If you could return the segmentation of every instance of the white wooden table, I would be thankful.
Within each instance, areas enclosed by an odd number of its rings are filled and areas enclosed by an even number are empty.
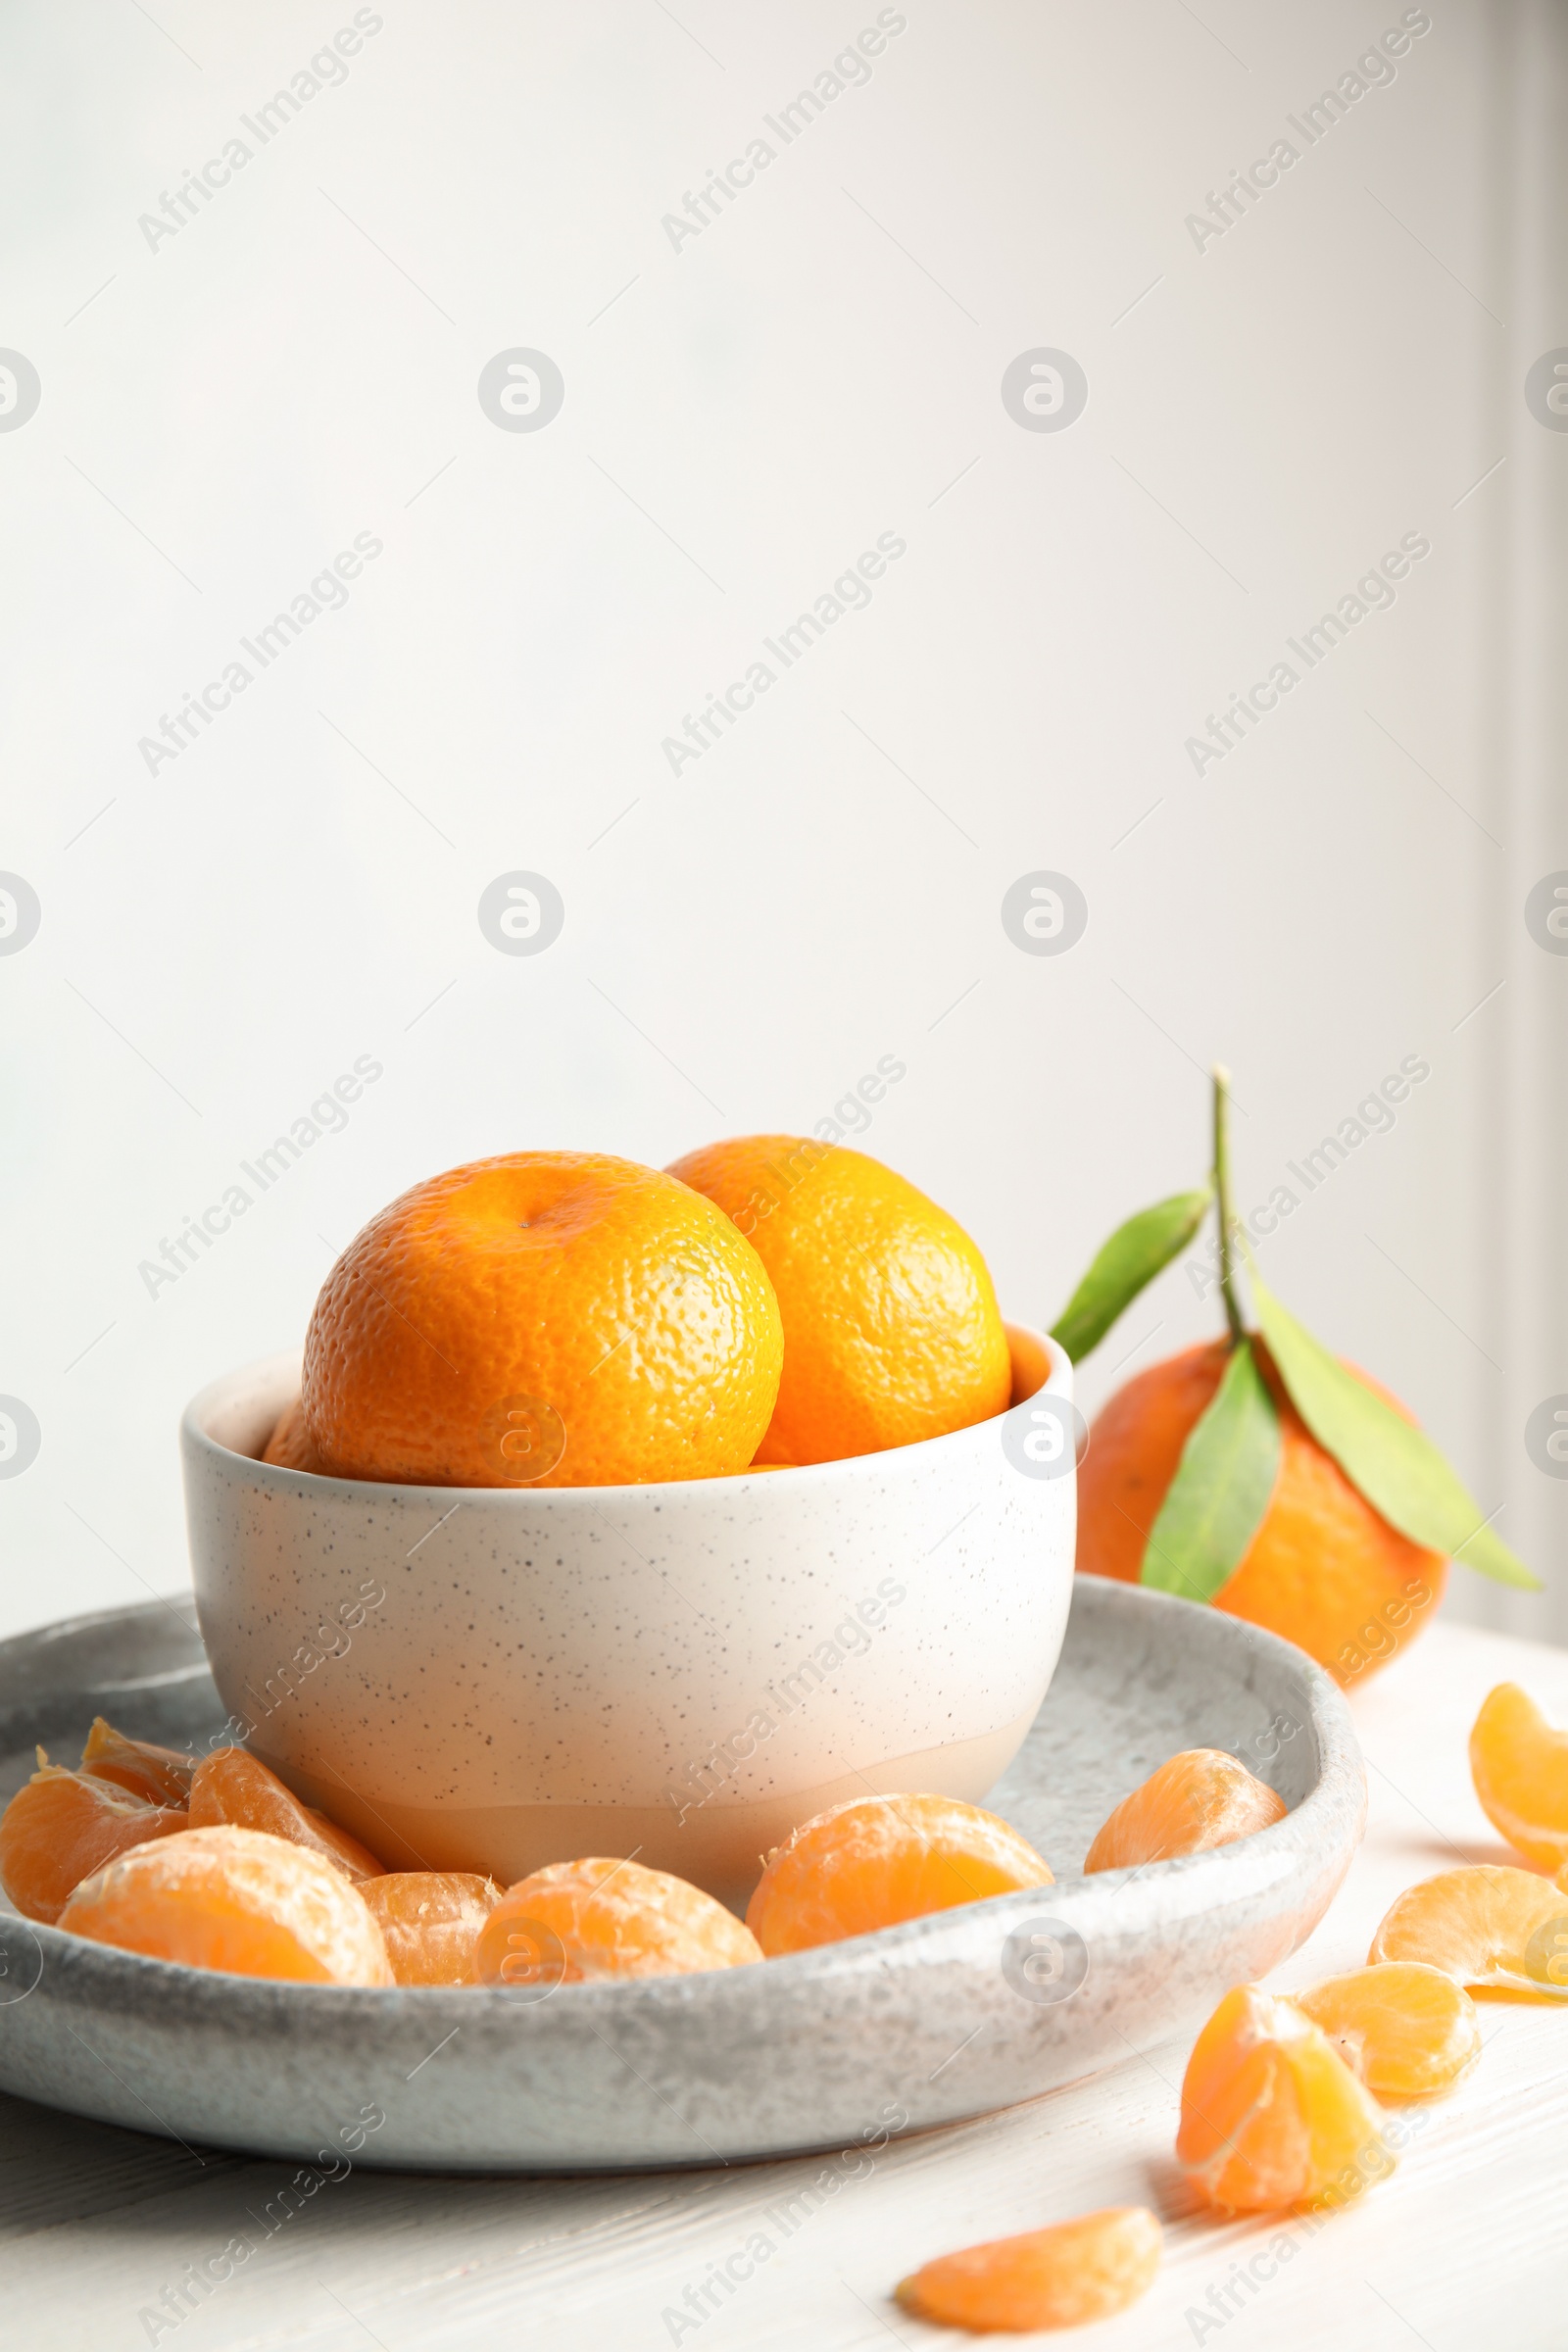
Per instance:
[[[975,2341],[919,2327],[888,2300],[893,2282],[933,2253],[1113,2202],[1150,2202],[1167,2223],[1164,2270],[1143,2305],[1101,2328],[1035,2340],[1126,2348],[1219,2344],[1227,2352],[1335,2345],[1337,2352],[1561,2352],[1568,2343],[1568,2016],[1543,2005],[1487,2003],[1482,2065],[1450,2100],[1407,2113],[1414,2134],[1398,2173],[1353,2209],[1323,2220],[1218,2224],[1190,2210],[1171,2156],[1185,2045],[1135,2052],[1113,2074],[999,2116],[942,2131],[833,2166],[838,2187],[803,2199],[823,2159],[695,2173],[572,2180],[445,2179],[351,2172],[261,2240],[263,2211],[294,2167],[189,2155],[177,2147],[0,2097],[0,2321],[17,2352],[111,2352],[155,2341],[187,2352],[495,2346],[517,2352],[641,2352],[680,2345],[840,2352]],[[1375,1925],[1401,1886],[1457,1862],[1508,1859],[1476,1804],[1466,1765],[1467,1730],[1488,1688],[1515,1678],[1568,1722],[1568,1653],[1442,1624],[1353,1700],[1372,1784],[1368,1838],[1326,1921],[1276,1980],[1279,1988],[1362,1961]],[[259,2242],[251,2260],[174,2325],[160,2299],[240,2231]],[[703,2282],[760,2234],[771,2248],[726,2295]]]

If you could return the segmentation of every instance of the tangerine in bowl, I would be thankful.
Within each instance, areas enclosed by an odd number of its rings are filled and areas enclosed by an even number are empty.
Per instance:
[[[935,1202],[863,1154],[773,1135],[713,1147],[662,1173],[601,1153],[519,1152],[416,1184],[356,1236],[326,1277],[303,1346],[218,1379],[188,1406],[180,1431],[190,1544],[202,1632],[236,1739],[395,1868],[482,1874],[507,1886],[571,1854],[622,1854],[742,1902],[767,1851],[828,1806],[875,1788],[982,1799],[1016,1753],[1054,1671],[1071,1592],[1075,1528],[1072,1365],[1049,1337],[1003,1321],[980,1251]]]

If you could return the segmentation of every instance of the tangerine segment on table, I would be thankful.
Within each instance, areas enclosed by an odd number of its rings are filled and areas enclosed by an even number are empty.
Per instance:
[[[1568,1896],[1548,1879],[1506,1866],[1474,1866],[1437,1875],[1405,1890],[1393,1904],[1375,1934],[1368,1961],[1425,1961],[1473,1990],[1512,1992],[1547,1999],[1568,1998]]]
[[[108,1780],[46,1764],[11,1799],[0,1819],[0,1885],[21,1915],[54,1925],[79,1883],[114,1857],[133,1847],[189,1828],[184,1810],[160,1807]]]
[[[305,1349],[301,1405],[310,1439],[332,1474],[370,1480],[479,1486],[595,1486],[729,1475],[752,1461],[777,1398],[783,1341],[777,1301],[759,1254],[716,1205],[670,1176],[602,1152],[529,1152],[475,1162],[417,1185],[380,1212],[338,1258],[314,1308]]]
[[[98,1715],[93,1721],[80,1760],[80,1769],[98,1779],[109,1780],[153,1803],[179,1808],[188,1803],[191,1781],[198,1759],[187,1752],[128,1738]]]
[[[1122,2312],[1147,2292],[1158,2271],[1163,2236],[1156,2217],[1145,2207],[1105,2208],[1036,2230],[979,2244],[931,2261],[897,2285],[896,2300],[908,2312],[935,2325],[962,2328],[974,2332],[1042,2330],[1082,2325]]]
[[[1476,1793],[1488,1817],[1506,1840],[1538,1867],[1554,1873],[1568,1862],[1568,1732],[1550,1725],[1533,1698],[1516,1684],[1496,1686],[1484,1701],[1470,1735],[1469,1757]]]
[[[356,1882],[382,1876],[384,1867],[374,1855],[322,1813],[302,1803],[276,1775],[245,1749],[233,1746],[216,1750],[201,1762],[192,1779],[188,1826],[195,1828],[228,1825],[267,1833],[312,1850]]]
[[[1173,1755],[1113,1810],[1094,1838],[1084,1862],[1085,1874],[1178,1857],[1234,1841],[1284,1818],[1287,1809],[1280,1797],[1226,1751],[1196,1748]]]
[[[131,1850],[77,1886],[58,1921],[62,1930],[156,1958],[225,1973],[357,1986],[390,1986],[394,1982],[381,1932],[355,1886],[339,1870],[304,1846],[256,1831],[231,1826],[189,1830]]]
[[[475,1963],[478,1934],[503,1897],[501,1888],[487,1878],[467,1874],[417,1872],[386,1874],[361,1882],[360,1892],[381,1929],[393,1974],[399,1985],[466,1984],[477,1982]]]
[[[802,1824],[770,1856],[747,1910],[747,1923],[769,1957],[858,1936],[965,1903],[1054,1882],[1044,1859],[1002,1818],[954,1798],[929,1794],[899,1794],[850,1799]]]
[[[1343,1685],[1358,1682],[1385,1663],[1430,1620],[1445,1587],[1448,1562],[1406,1539],[1386,1522],[1315,1441],[1284,1394],[1260,1341],[1252,1342],[1278,1409],[1282,1455],[1273,1494],[1246,1554],[1212,1604],[1298,1643]],[[1192,1429],[1215,1396],[1230,1347],[1223,1340],[1187,1349],[1130,1380],[1107,1400],[1093,1424],[1089,1449],[1078,1471],[1077,1567],[1084,1571],[1138,1583],[1146,1544]],[[1356,1366],[1347,1368],[1402,1414],[1406,1408]]]
[[[1376,2102],[1315,2025],[1290,2001],[1246,1984],[1226,1994],[1198,2038],[1184,2078],[1177,2155],[1199,2196],[1227,2212],[1262,2211],[1345,2201],[1393,2169],[1395,2158],[1385,2134],[1386,2121]]]
[[[1388,1961],[1333,1977],[1288,1996],[1323,2032],[1337,2052],[1378,2098],[1411,2099],[1440,2095],[1451,2089],[1478,2063],[1483,2047],[1479,2017],[1468,1992],[1449,1976],[1426,1963]]]
[[[978,1249],[956,1221],[906,1180],[863,1153],[795,1136],[762,1135],[719,1142],[674,1161],[668,1173],[713,1200],[755,1248],[769,1274],[782,1318],[784,1356],[777,1401],[758,1453],[762,1463],[808,1464],[883,1450],[962,1429],[1007,1409],[1011,1387],[1010,1353],[989,1272]]]
[[[559,1984],[703,1972],[758,1962],[763,1957],[752,1934],[710,1895],[677,1877],[625,1860],[592,1857],[546,1866],[509,1888],[480,1930],[474,1959],[479,1982],[537,1997]]]

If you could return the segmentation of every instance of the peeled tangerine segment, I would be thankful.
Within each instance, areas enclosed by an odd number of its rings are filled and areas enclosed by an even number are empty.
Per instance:
[[[1449,2090],[1477,2064],[1483,2048],[1480,2022],[1474,2003],[1461,1984],[1438,1968],[1414,1961],[1388,1961],[1334,1977],[1290,1995],[1293,2002],[1321,2029],[1340,2055],[1371,2091],[1381,2098],[1427,2098]]]
[[[20,1914],[47,1924],[56,1924],[74,1886],[103,1865],[129,1848],[188,1828],[185,1812],[157,1806],[110,1782],[46,1764],[14,1796],[0,1818],[0,1884]]]
[[[198,1766],[191,1785],[189,1820],[192,1828],[227,1825],[251,1829],[284,1838],[315,1852],[358,1883],[383,1874],[384,1867],[375,1856],[322,1813],[302,1803],[276,1775],[244,1748],[230,1747],[215,1751]]]
[[[933,2324],[981,2331],[1030,2331],[1077,2326],[1117,2314],[1139,2299],[1152,2283],[1160,2261],[1162,2233],[1156,2217],[1145,2207],[1102,2209],[1044,2229],[980,2244],[930,2262],[899,2284],[895,2297],[906,2310]]]
[[[1095,1838],[1084,1862],[1085,1874],[1179,1857],[1234,1841],[1284,1818],[1287,1808],[1280,1797],[1226,1751],[1196,1748],[1173,1755],[1113,1810]]]
[[[1003,1819],[959,1800],[933,1794],[901,1794],[851,1799],[806,1822],[771,1855],[747,1910],[747,1923],[766,1955],[775,1956],[883,1929],[956,1905],[1054,1883],[1046,1861]]]
[[[96,1778],[110,1781],[155,1804],[179,1808],[188,1804],[191,1782],[198,1760],[194,1755],[150,1742],[137,1740],[117,1731],[101,1717],[95,1717],[82,1752],[80,1769]]]
[[[1334,2050],[1323,2032],[1289,2000],[1268,1995],[1255,1985],[1242,1985],[1225,1996],[1198,2038],[1183,2082],[1177,2154],[1200,2197],[1224,2212],[1250,2212],[1345,2201],[1393,2169],[1395,2158],[1385,2136],[1386,2120],[1372,2096]]]
[[[1397,1897],[1375,1934],[1368,1961],[1413,1960],[1425,1962],[1473,1989],[1508,1991],[1549,1999],[1568,1999],[1568,1897],[1551,1880],[1505,1866],[1474,1866],[1438,1875],[1411,1887]]]
[[[380,1926],[395,1978],[400,1985],[449,1985],[474,1983],[478,1934],[502,1898],[502,1889],[486,1877],[464,1874],[417,1872],[386,1874],[361,1882],[360,1893]]]
[[[226,1973],[346,1985],[388,1986],[395,1983],[380,1930],[357,1889],[338,1868],[297,1843],[244,1828],[215,1827],[183,1832],[122,1856],[78,1886],[58,1921],[62,1930],[156,1958]]]
[[[713,1897],[677,1877],[622,1860],[592,1857],[548,1866],[511,1886],[480,1929],[475,1968],[479,1982],[541,1997],[560,1984],[703,1972],[760,1961],[762,1956],[753,1936]]]
[[[1534,1699],[1516,1684],[1496,1686],[1484,1701],[1470,1736],[1469,1756],[1476,1793],[1490,1820],[1510,1844],[1541,1868],[1554,1873],[1568,1862],[1568,1732],[1550,1725]]]

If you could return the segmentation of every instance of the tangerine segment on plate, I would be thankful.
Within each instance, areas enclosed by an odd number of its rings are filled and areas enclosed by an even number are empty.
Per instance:
[[[475,1956],[479,1932],[502,1898],[502,1889],[487,1878],[466,1874],[427,1872],[394,1873],[365,1880],[359,1886],[363,1898],[380,1926],[395,1979],[400,1985],[445,1985],[476,1983]]]
[[[1474,1866],[1440,1874],[1417,1884],[1396,1898],[1376,1932],[1368,1957],[1371,1963],[1398,1960],[1426,1962],[1473,1990],[1513,1992],[1547,1999],[1568,1998],[1568,1896],[1549,1879],[1507,1866]]]
[[[1411,2099],[1440,2095],[1451,2089],[1479,2061],[1483,2045],[1478,2013],[1467,1991],[1448,1975],[1425,1963],[1389,1961],[1330,1978],[1288,1996],[1326,2034],[1332,2046],[1378,2098]]]
[[[0,1885],[23,1917],[55,1925],[77,1884],[116,1856],[135,1846],[189,1828],[183,1810],[161,1807],[107,1780],[46,1764],[17,1792],[0,1816]]]
[[[369,1480],[490,1487],[637,1484],[728,1475],[752,1461],[777,1396],[783,1344],[778,1305],[760,1256],[716,1205],[670,1176],[602,1152],[522,1152],[468,1164],[417,1185],[378,1213],[336,1261],[314,1307],[305,1348],[301,1405],[310,1438],[331,1474]]]
[[[110,1863],[76,1888],[59,1921],[61,1930],[156,1958],[231,1974],[358,1986],[389,1986],[395,1982],[379,1928],[354,1885],[320,1856],[296,1843],[257,1831],[227,1826],[190,1830],[134,1850]]]
[[[189,1827],[198,1828],[227,1825],[268,1833],[315,1852],[356,1882],[382,1876],[384,1866],[369,1851],[318,1810],[304,1805],[277,1776],[244,1748],[232,1746],[216,1750],[198,1765],[191,1787]]]
[[[1113,1810],[1094,1838],[1084,1861],[1084,1874],[1178,1857],[1234,1841],[1284,1818],[1287,1808],[1280,1797],[1226,1751],[1196,1748],[1173,1755]]]
[[[1568,1862],[1568,1732],[1550,1725],[1534,1699],[1516,1684],[1496,1686],[1484,1701],[1470,1735],[1469,1758],[1476,1794],[1489,1818],[1504,1838],[1538,1867],[1554,1873]]]
[[[1147,2292],[1158,2271],[1163,2236],[1157,2218],[1146,2207],[1104,2208],[1041,2230],[979,2244],[930,2262],[899,2283],[894,2298],[908,2312],[935,2325],[962,2328],[974,2332],[1042,2330],[1082,2325],[1122,2312]]]
[[[479,1982],[539,1998],[559,1984],[701,1972],[758,1962],[763,1957],[753,1936],[715,1898],[677,1877],[625,1860],[592,1857],[546,1866],[509,1888],[480,1930],[474,1961]]]
[[[1379,2105],[1314,2024],[1289,2000],[1269,1995],[1256,1985],[1243,1985],[1226,1994],[1199,2036],[1183,2081],[1177,2154],[1199,2195],[1211,2206],[1230,2213],[1343,2202],[1393,2169],[1395,2161]]]
[[[769,1958],[868,1933],[960,1904],[1054,1883],[1052,1871],[1039,1854],[1003,1819],[954,1798],[929,1794],[898,1794],[846,1800],[802,1825],[771,1854],[747,1910],[747,1924]]]
[[[873,1452],[962,1429],[1006,1410],[1011,1393],[1010,1353],[992,1283],[981,1252],[957,1223],[908,1182],[862,1152],[799,1137],[762,1135],[718,1142],[676,1160],[668,1172],[716,1203],[754,1247],[768,1271],[783,1321],[784,1354],[776,1405],[758,1453],[762,1462],[798,1466]]]
[[[199,1759],[190,1753],[128,1738],[98,1715],[93,1721],[80,1760],[80,1769],[98,1779],[110,1781],[155,1804],[179,1808],[188,1804],[191,1779]]]
[[[1274,1492],[1247,1553],[1211,1604],[1294,1641],[1345,1686],[1365,1678],[1409,1642],[1434,1613],[1446,1580],[1447,1561],[1415,1544],[1388,1524],[1316,1443],[1284,1394],[1260,1341],[1253,1344],[1279,1412],[1281,1456]],[[1138,1583],[1145,1547],[1190,1432],[1214,1396],[1230,1350],[1223,1340],[1190,1348],[1134,1377],[1109,1398],[1094,1421],[1088,1452],[1079,1467],[1077,1567],[1083,1571]],[[1358,1367],[1348,1367],[1401,1413],[1406,1408]]]

